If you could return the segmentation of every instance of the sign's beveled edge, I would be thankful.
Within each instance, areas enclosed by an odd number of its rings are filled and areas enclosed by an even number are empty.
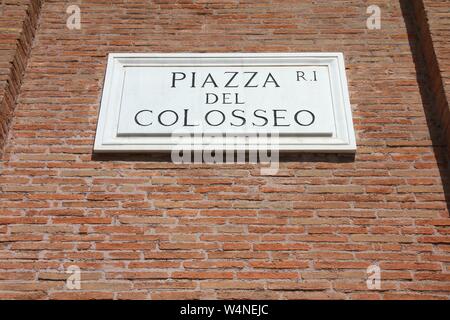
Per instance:
[[[346,122],[345,126],[347,131],[348,140],[334,139],[333,143],[313,143],[303,144],[281,143],[277,149],[284,152],[306,152],[329,153],[356,153],[356,141],[351,110],[345,66],[344,56],[342,52],[329,52],[269,53],[204,53],[180,52],[178,53],[109,53],[98,119],[93,151],[96,153],[143,153],[151,151],[156,152],[165,152],[173,150],[173,144],[165,142],[149,144],[117,143],[111,143],[105,142],[105,128],[108,117],[107,111],[113,84],[115,68],[121,67],[119,59],[138,59],[159,58],[163,59],[178,58],[191,59],[202,58],[228,58],[233,59],[240,58],[272,58],[279,59],[284,57],[289,58],[331,58],[336,59],[337,64],[338,74],[340,81],[339,85],[341,97],[343,104],[344,117]],[[240,146],[231,148],[226,146],[223,148],[216,148],[225,150],[257,150],[257,147]],[[189,147],[184,150],[206,150],[217,147],[213,145],[208,145],[208,149],[200,145]],[[114,140],[119,139],[115,136]]]

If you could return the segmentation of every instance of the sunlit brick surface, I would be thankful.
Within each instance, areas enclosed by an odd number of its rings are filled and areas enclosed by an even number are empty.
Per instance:
[[[0,298],[58,299],[87,298],[143,299],[192,298],[353,299],[390,299],[397,298],[448,299],[450,295],[450,223],[445,194],[447,188],[446,144],[442,141],[430,101],[418,86],[425,74],[417,69],[410,45],[418,45],[414,36],[409,40],[402,9],[397,1],[376,1],[382,10],[381,30],[367,30],[366,25],[368,1],[302,1],[298,0],[210,1],[181,0],[73,1],[81,7],[81,30],[68,30],[66,8],[72,1],[47,0],[42,7],[39,25],[4,153],[0,179]],[[344,52],[358,148],[356,155],[294,154],[281,156],[280,172],[275,176],[260,175],[260,164],[180,165],[171,163],[169,155],[93,155],[92,150],[108,52],[316,52]],[[81,290],[68,290],[65,285],[67,267],[72,265],[81,267]],[[377,263],[381,268],[381,290],[368,290],[366,267]]]

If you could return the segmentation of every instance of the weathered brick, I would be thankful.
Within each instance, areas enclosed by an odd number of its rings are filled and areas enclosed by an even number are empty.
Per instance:
[[[82,30],[67,30],[66,0],[22,0],[6,2],[5,15],[0,16],[0,74],[0,143],[1,148],[0,189],[0,299],[396,299],[449,299],[448,264],[450,260],[447,164],[449,121],[448,1],[378,1],[382,11],[382,29],[369,31],[365,26],[367,3],[335,1],[176,1],[112,0],[107,7],[100,0],[81,3]],[[169,154],[92,154],[92,150],[108,52],[305,52],[314,52],[344,52],[358,148],[356,155],[311,153],[281,154],[279,172],[272,176],[261,176],[261,164],[172,164]],[[66,269],[72,265],[80,266],[83,288],[76,292],[65,289]],[[382,291],[367,291],[367,267],[376,263],[381,267]]]

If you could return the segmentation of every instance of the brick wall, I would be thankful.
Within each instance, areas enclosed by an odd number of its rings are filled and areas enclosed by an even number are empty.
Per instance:
[[[448,44],[448,40],[450,37],[450,2],[447,0],[424,0],[425,13],[426,13],[433,45],[439,65],[439,71],[441,75],[447,102],[447,109],[450,98],[450,50]]]
[[[37,24],[41,2],[40,0],[19,0],[9,1],[3,0],[0,4],[0,156],[1,156],[16,102],[24,74]]]
[[[434,110],[438,121],[438,125],[442,128],[442,135],[447,144],[450,142],[450,111],[448,103],[450,95],[450,71],[449,73],[450,62],[449,47],[447,43],[450,36],[450,2],[447,0],[442,1],[438,0],[418,0],[414,1],[403,1],[405,9],[410,7],[414,17],[415,25],[410,28],[415,32],[419,41],[417,50],[422,59],[421,63],[426,77],[426,89],[429,91],[430,101],[434,106]]]
[[[447,137],[450,137],[450,113],[448,101],[450,101],[450,49],[448,45],[448,39],[450,39],[450,3],[448,0],[436,1],[424,0],[424,9],[429,27],[429,32],[435,53],[437,68],[429,68],[437,74],[433,77],[438,79],[434,81],[432,88],[433,96],[435,97],[436,103],[442,111],[445,121],[443,124]]]
[[[446,144],[441,140],[434,102],[423,88],[427,76],[417,49],[420,39],[407,33],[412,12],[405,12],[397,1],[375,1],[382,9],[382,30],[367,30],[366,23],[368,1],[288,1],[284,0],[224,1],[113,0],[106,7],[103,1],[80,1],[82,30],[67,30],[65,8],[71,1],[47,0],[43,5],[38,29],[3,158],[0,179],[0,298],[60,299],[67,298],[163,299],[168,298],[387,299],[402,298],[446,299],[450,297],[450,246],[447,189]],[[282,156],[280,172],[275,176],[261,176],[258,165],[174,165],[167,155],[92,155],[92,148],[108,52],[187,52],[273,52],[342,51],[345,56],[358,148],[356,155],[294,154]],[[73,264],[82,269],[82,291],[65,288],[66,269]],[[367,290],[366,269],[371,263],[381,266],[381,290]]]

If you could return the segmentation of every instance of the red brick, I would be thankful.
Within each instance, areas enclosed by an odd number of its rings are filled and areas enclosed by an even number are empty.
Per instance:
[[[448,3],[441,0],[408,2],[378,1],[382,11],[382,30],[367,30],[365,24],[367,3],[332,1],[196,1],[192,0],[155,2],[112,0],[109,7],[98,1],[82,2],[82,30],[66,29],[66,0],[6,2],[6,14],[1,16],[0,93],[0,179],[0,288],[0,299],[417,299],[449,299],[448,263],[450,259],[447,164],[449,133]],[[92,150],[108,52],[305,52],[344,52],[358,148],[355,155],[309,153],[281,154],[279,173],[270,177],[261,175],[261,164],[174,164],[168,154],[92,154]],[[67,266],[79,265],[86,287],[78,293],[64,289]],[[381,267],[382,291],[367,291],[366,268],[376,262]]]

